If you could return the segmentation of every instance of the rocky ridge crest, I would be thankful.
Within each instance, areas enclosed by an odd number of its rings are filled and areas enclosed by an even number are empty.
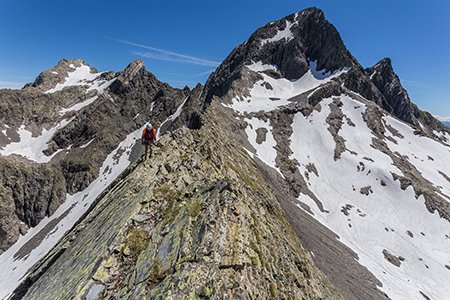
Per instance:
[[[239,145],[227,139],[217,125],[221,118],[213,111],[203,118],[204,126],[197,132],[184,127],[164,136],[161,140],[162,146],[151,160],[135,162],[99,199],[89,214],[39,263],[15,295],[24,299],[40,299],[46,295],[63,299],[90,297],[102,299],[164,299],[169,296],[175,299],[302,299],[344,299],[314,265],[308,252],[304,250],[291,228],[284,218],[282,210],[272,192],[265,184],[252,160]]]

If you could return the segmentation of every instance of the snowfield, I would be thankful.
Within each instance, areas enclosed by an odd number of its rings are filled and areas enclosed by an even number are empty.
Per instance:
[[[263,45],[267,43],[275,42],[280,40],[284,38],[286,43],[295,37],[291,31],[291,27],[293,24],[292,22],[288,21],[286,21],[286,28],[283,30],[278,30],[276,35],[274,37],[267,39],[264,40],[260,43]]]
[[[393,181],[392,173],[403,175],[401,171],[393,165],[390,157],[369,146],[371,134],[360,113],[364,105],[346,96],[341,96],[344,114],[351,119],[355,127],[344,124],[339,134],[345,138],[347,148],[358,153],[354,155],[347,151],[343,153],[341,159],[334,161],[333,156],[335,145],[333,138],[324,125],[332,99],[323,100],[321,113],[315,111],[306,119],[300,112],[294,119],[291,150],[295,153],[291,156],[301,162],[300,173],[305,173],[307,163],[315,164],[319,177],[312,173],[309,177],[310,188],[319,199],[329,213],[322,212],[313,200],[302,194],[299,199],[310,207],[316,219],[338,234],[343,242],[358,254],[360,263],[368,268],[383,284],[382,290],[393,299],[423,299],[419,291],[434,299],[448,299],[443,295],[450,295],[450,271],[444,266],[450,264],[450,240],[447,236],[450,232],[450,223],[439,217],[438,213],[430,214],[425,206],[423,195],[416,199],[412,186],[402,191],[399,180]],[[398,145],[392,142],[388,142],[390,148],[404,155],[415,153],[414,164],[426,179],[436,183],[433,179],[443,179],[438,172],[436,166],[449,172],[450,164],[447,157],[441,155],[449,151],[447,147],[430,139],[414,135],[410,127],[390,117],[385,117],[389,123],[403,135],[404,139],[396,138]],[[390,254],[404,259],[399,267],[392,264],[384,258],[383,250],[387,250]],[[450,189],[450,182],[439,180],[437,184]],[[426,160],[428,155],[436,157],[435,161]],[[362,193],[364,188],[368,190],[368,195]]]
[[[100,95],[115,79],[108,81],[99,76],[103,73],[90,73],[90,67],[86,65],[82,65],[76,69],[73,63],[70,67],[75,68],[75,71],[69,72],[64,83],[58,83],[54,88],[47,91],[44,93],[53,93],[61,90],[66,87],[75,86],[80,85],[88,87],[87,92],[93,90],[97,90]]]
[[[66,126],[73,119],[67,120],[65,119],[60,122],[54,127],[48,130],[43,129],[42,134],[36,137],[33,137],[31,132],[25,129],[25,127],[23,124],[18,130],[18,134],[20,138],[20,142],[13,142],[7,145],[3,148],[0,147],[0,154],[4,156],[8,156],[12,154],[22,155],[23,156],[38,163],[47,163],[57,154],[65,149],[61,149],[57,151],[50,156],[46,156],[42,151],[48,148],[48,144],[56,131]]]
[[[316,61],[310,63],[310,70],[299,79],[291,81],[283,78],[279,79],[275,79],[262,72],[268,70],[272,70],[276,71],[277,67],[270,65],[265,65],[260,62],[247,66],[250,70],[259,73],[264,79],[256,82],[250,92],[251,96],[242,98],[236,97],[232,100],[233,103],[229,105],[223,104],[224,106],[229,107],[243,114],[245,112],[249,113],[263,111],[270,111],[280,107],[292,103],[288,100],[293,97],[314,89],[347,71],[347,69],[338,70],[326,73],[322,70],[316,71]],[[268,83],[274,89],[267,88]]]
[[[394,181],[393,174],[404,176],[401,170],[394,165],[391,157],[370,146],[374,136],[361,116],[367,105],[341,94],[342,110],[344,123],[337,134],[345,139],[345,146],[348,150],[342,153],[340,159],[334,160],[334,153],[336,145],[326,120],[331,111],[332,98],[320,101],[321,110],[314,110],[307,118],[300,112],[293,116],[292,133],[290,138],[292,154],[290,158],[298,160],[300,174],[309,173],[307,180],[310,189],[323,205],[322,211],[310,196],[300,195],[299,200],[310,207],[314,218],[339,235],[341,241],[357,253],[361,264],[369,269],[384,285],[379,288],[392,299],[412,299],[423,300],[425,295],[432,299],[450,300],[450,223],[439,216],[438,212],[431,213],[426,209],[424,196],[416,197],[412,187],[401,190],[399,180]],[[256,150],[254,154],[275,170],[276,144],[270,123],[247,115],[261,111],[268,112],[289,103],[288,99],[307,91],[314,90],[346,70],[326,74],[322,71],[316,71],[315,61],[310,64],[310,71],[294,82],[283,79],[273,79],[261,71],[277,68],[260,62],[249,66],[250,70],[260,73],[264,79],[256,83],[250,92],[250,97],[241,99],[235,98],[232,104],[226,105],[245,117],[248,124],[246,131],[249,141]],[[407,157],[423,177],[439,189],[444,200],[450,201],[450,147],[429,138],[414,134],[412,127],[386,114],[383,118],[386,128],[385,141],[391,151]],[[256,142],[258,129],[266,131],[266,141]],[[316,167],[317,174],[308,171],[307,165]],[[265,82],[269,83],[273,89],[266,89]],[[393,260],[396,266],[386,258]]]
[[[124,141],[122,141],[116,149],[110,153],[104,162],[100,170],[100,176],[94,181],[83,191],[73,195],[68,194],[66,200],[51,217],[44,218],[35,228],[30,228],[25,236],[20,236],[19,240],[9,249],[0,255],[0,265],[3,269],[0,273],[0,299],[7,299],[26,276],[30,268],[47,254],[51,249],[88,209],[99,194],[124,170],[130,165],[129,156],[132,148],[136,142],[140,143],[141,133],[145,126],[143,127],[129,134]],[[41,236],[38,243],[34,242],[37,236]],[[51,226],[50,230],[48,227],[49,223]],[[33,243],[32,247],[28,246]]]

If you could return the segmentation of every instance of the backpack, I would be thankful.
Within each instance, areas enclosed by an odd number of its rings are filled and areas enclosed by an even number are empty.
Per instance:
[[[146,129],[144,129],[144,135],[146,140],[153,140],[155,135],[156,135],[155,129],[153,127],[150,131]]]

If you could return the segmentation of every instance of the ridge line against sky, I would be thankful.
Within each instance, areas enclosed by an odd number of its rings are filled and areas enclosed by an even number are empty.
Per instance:
[[[0,38],[3,42],[0,48],[0,88],[22,88],[26,83],[33,82],[41,72],[54,66],[62,59],[80,58],[100,71],[122,71],[133,59],[142,58],[148,70],[160,80],[180,89],[187,85],[192,88],[199,83],[204,84],[213,68],[223,61],[235,47],[243,43],[261,26],[313,6],[321,9],[330,23],[336,27],[346,47],[364,68],[371,67],[385,57],[391,58],[393,67],[413,102],[421,109],[444,118],[450,118],[450,76],[444,71],[450,67],[450,41],[447,37],[450,30],[450,2],[446,0],[437,0],[426,2],[419,0],[390,0],[368,1],[344,0],[338,2],[330,0],[280,0],[275,3],[268,0],[230,0],[226,2],[217,2],[202,0],[188,2],[177,0],[167,2],[131,0],[125,3],[116,0],[104,1],[73,1],[3,0],[0,11]]]

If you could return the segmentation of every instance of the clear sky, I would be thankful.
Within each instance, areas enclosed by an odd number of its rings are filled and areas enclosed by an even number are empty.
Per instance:
[[[322,9],[327,19],[338,29],[345,44],[363,67],[370,67],[385,57],[390,57],[395,71],[399,76],[411,99],[421,109],[450,119],[450,0],[377,0],[340,0],[304,0],[217,1],[213,0],[119,1],[114,0],[104,1],[67,0],[63,1],[0,0],[0,88],[21,88],[25,83],[33,82],[40,72],[56,65],[60,59],[81,58],[100,71],[122,71],[133,59],[140,58],[145,62],[146,68],[160,80],[174,87],[194,86],[199,82],[204,84],[208,76],[227,55],[238,45],[242,43],[258,28],[270,22],[312,6]]]

